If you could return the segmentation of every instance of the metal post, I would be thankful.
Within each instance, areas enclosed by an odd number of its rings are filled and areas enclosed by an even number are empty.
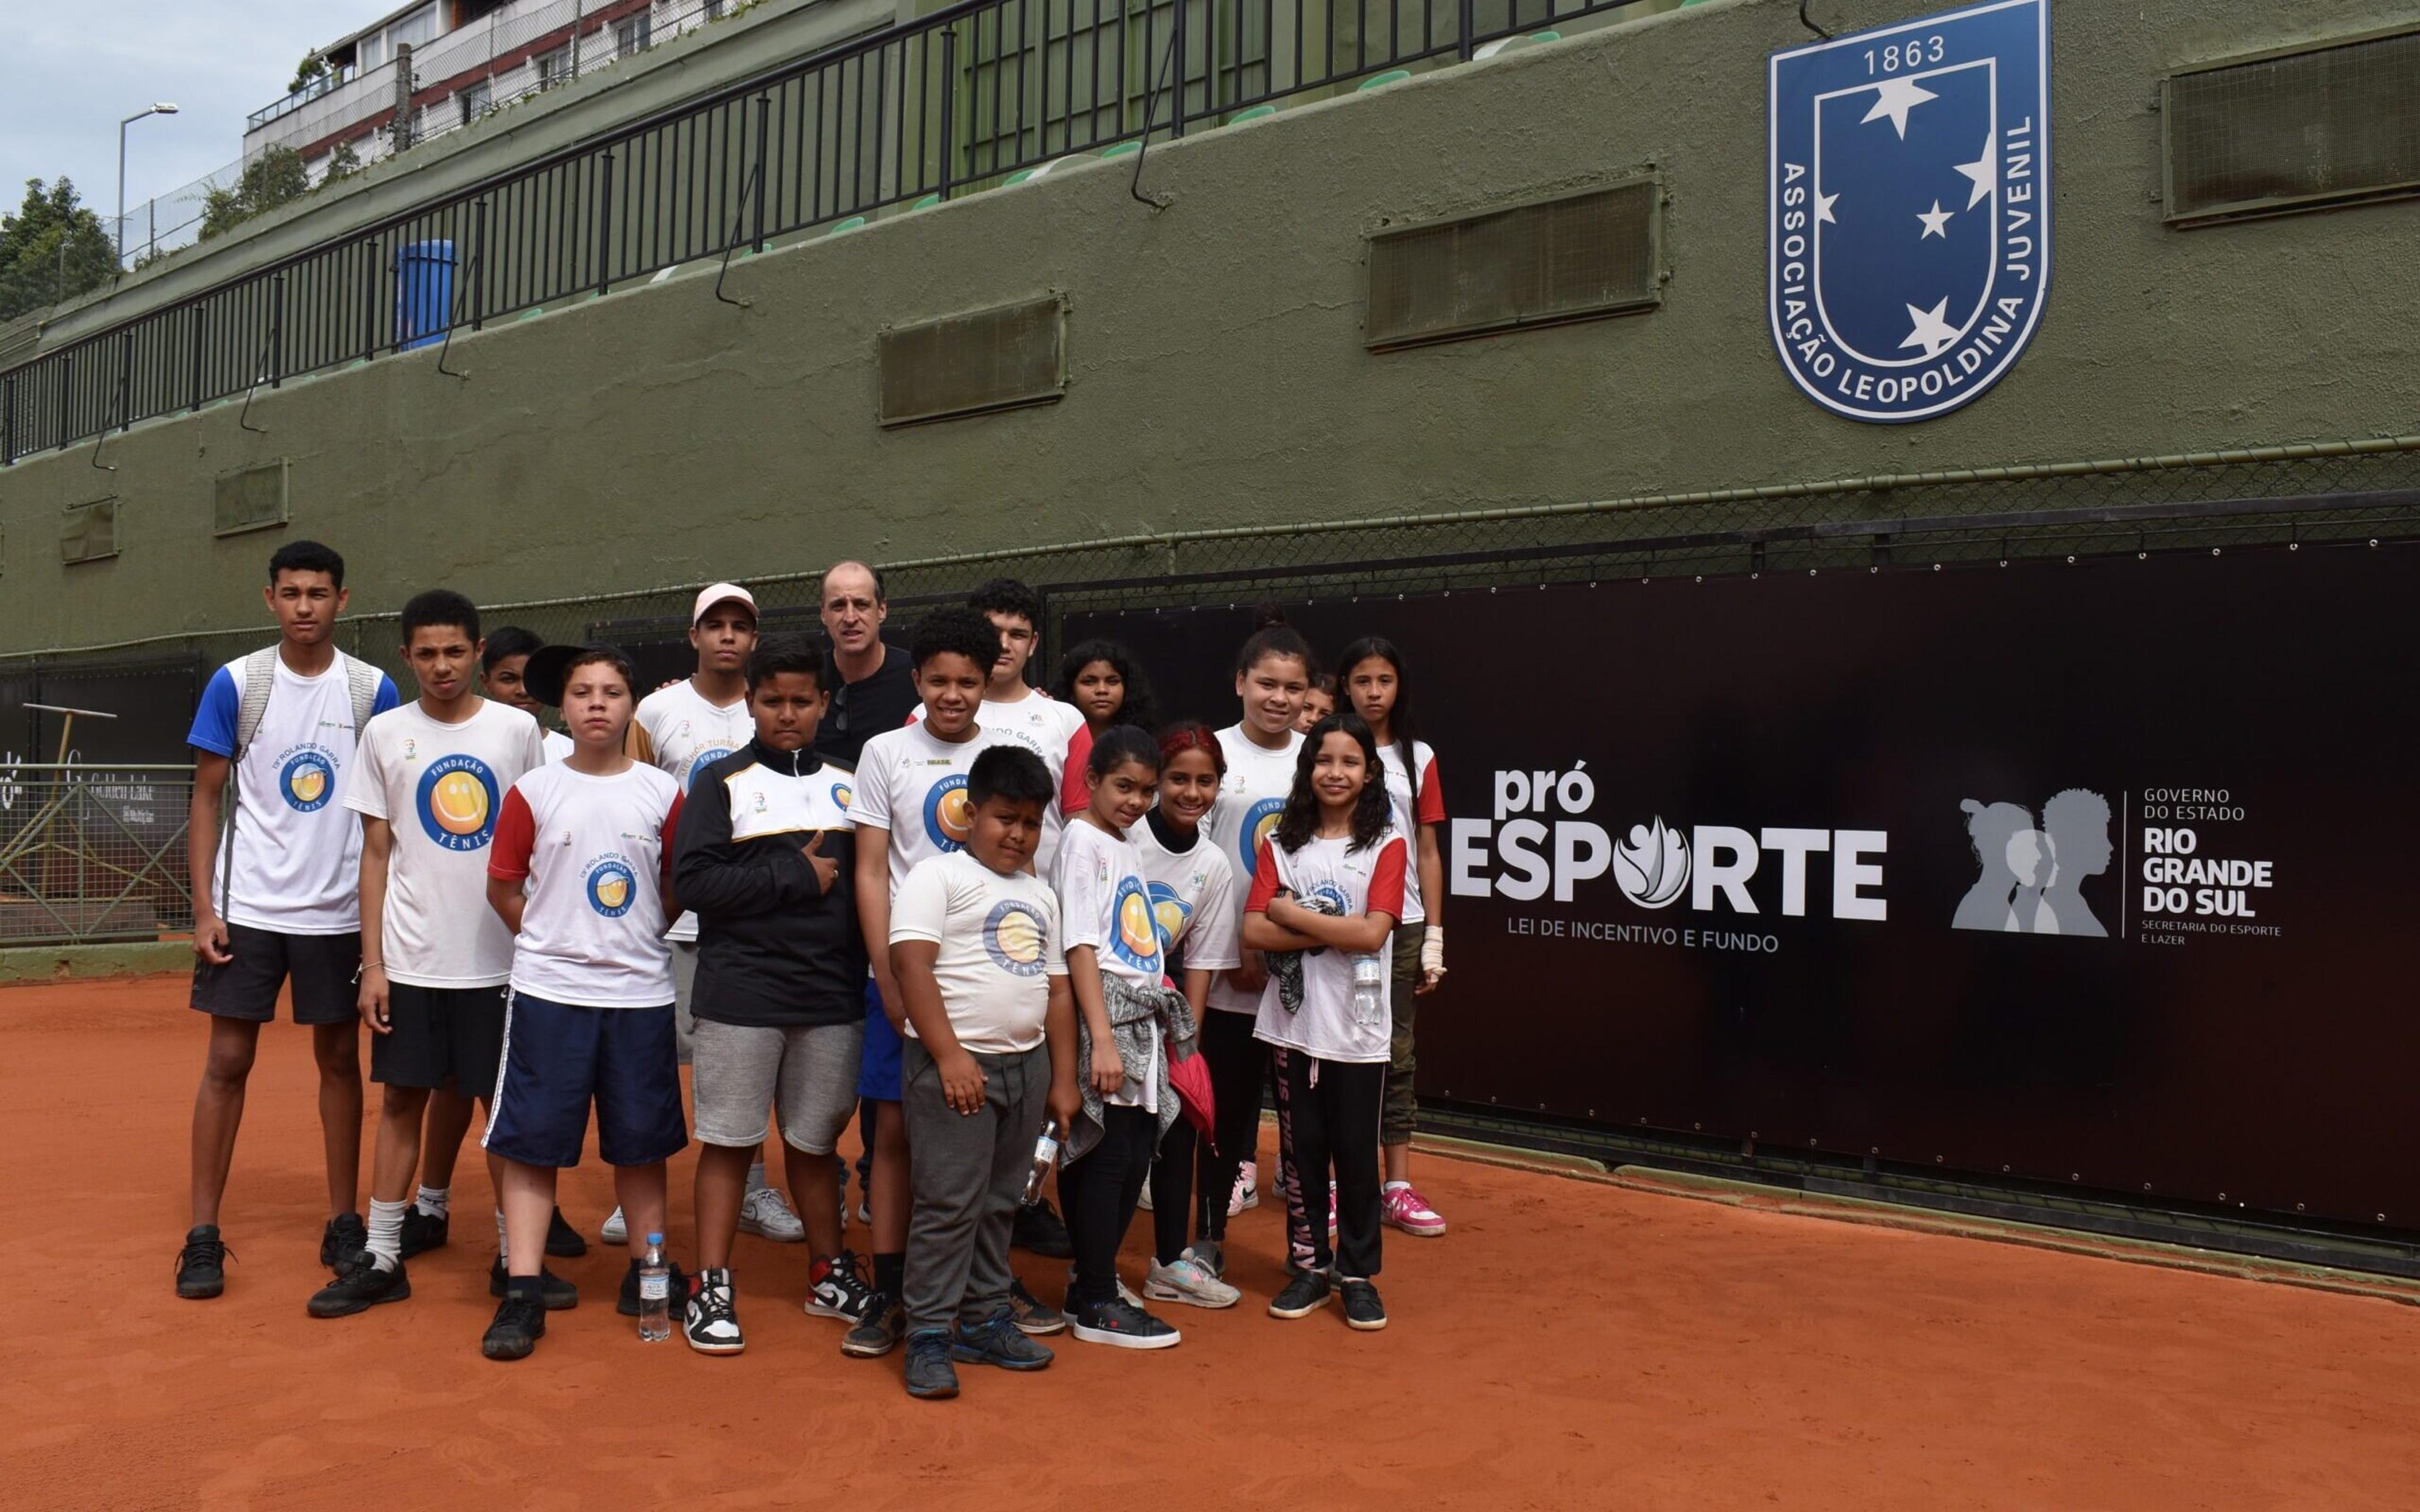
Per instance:
[[[13,374],[0,379],[0,466],[13,465],[15,452],[14,436],[16,378]]]
[[[484,198],[474,203],[474,224],[472,308],[472,327],[475,332],[483,328],[485,256],[487,242],[487,219],[488,202]]]
[[[955,44],[955,27],[954,23],[944,27],[942,34],[942,85],[939,126],[940,156],[938,191],[940,201],[947,202],[950,198],[954,155],[954,104],[956,83],[954,61]]]
[[[762,254],[766,241],[766,168],[769,145],[769,95],[760,95],[757,100],[757,147],[754,178],[754,231],[752,247],[753,253]]]
[[[1173,0],[1172,46],[1173,60],[1171,138],[1180,138],[1185,134],[1187,73],[1186,65],[1187,18],[1189,0]]]
[[[598,177],[598,228],[597,253],[597,294],[601,297],[610,290],[611,181],[613,155],[610,148],[601,154],[601,163]]]
[[[282,388],[284,348],[283,332],[285,307],[284,290],[286,276],[283,272],[273,276],[271,289],[271,372],[272,388]]]
[[[1459,39],[1458,54],[1461,61],[1469,62],[1474,54],[1475,0],[1459,0],[1458,9]]]
[[[191,306],[189,407],[190,410],[198,410],[201,405],[204,378],[204,305],[197,301]]]
[[[131,390],[133,327],[130,326],[121,331],[120,345],[120,369],[118,378],[118,416],[119,429],[123,431],[131,429]]]
[[[395,64],[395,116],[391,127],[392,150],[398,155],[411,146],[411,130],[413,82],[411,62],[412,54],[411,43],[397,43]]]

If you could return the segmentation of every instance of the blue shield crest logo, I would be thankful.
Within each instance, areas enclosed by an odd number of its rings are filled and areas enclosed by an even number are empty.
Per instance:
[[[1972,402],[2010,369],[2038,327],[2052,269],[2047,0],[2000,0],[1772,54],[1769,62],[1769,322],[1784,369],[1807,396],[1835,413],[1867,423],[1903,423],[1940,416]]]

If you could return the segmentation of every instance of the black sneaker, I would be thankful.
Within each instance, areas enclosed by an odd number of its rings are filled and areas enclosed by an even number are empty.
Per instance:
[[[230,1256],[216,1226],[203,1225],[190,1228],[176,1265],[176,1290],[180,1299],[202,1300],[219,1297],[225,1289],[225,1262]]]
[[[960,1363],[990,1365],[1015,1371],[1039,1370],[1050,1365],[1054,1357],[1053,1350],[1033,1341],[1019,1329],[1012,1310],[1004,1309],[972,1330],[960,1325],[952,1343],[952,1356]]]
[[[348,1212],[332,1218],[326,1224],[319,1254],[321,1263],[333,1271],[340,1270],[347,1258],[366,1249],[367,1234],[365,1223],[358,1213]]]
[[[1068,1324],[1064,1312],[1041,1302],[1031,1293],[1021,1281],[1013,1278],[1010,1289],[1010,1310],[1016,1327],[1028,1335],[1046,1336],[1063,1332]]]
[[[1108,1302],[1080,1306],[1072,1311],[1071,1325],[1074,1337],[1085,1342],[1136,1350],[1156,1350],[1175,1346],[1182,1338],[1177,1329],[1125,1300],[1115,1298]]]
[[[690,1278],[678,1266],[668,1263],[670,1321],[676,1327],[682,1324],[690,1289]],[[637,1318],[641,1315],[640,1276],[640,1262],[633,1258],[627,1268],[617,1303],[617,1312],[624,1317]]]
[[[960,1388],[953,1362],[952,1335],[945,1329],[921,1330],[908,1341],[908,1350],[905,1375],[907,1392],[913,1397],[932,1399],[955,1397]]]
[[[1323,1307],[1330,1299],[1332,1284],[1326,1273],[1316,1270],[1297,1270],[1292,1279],[1270,1303],[1267,1310],[1271,1316],[1281,1319],[1300,1319]]]
[[[743,1353],[744,1340],[736,1314],[736,1294],[728,1268],[701,1272],[688,1304],[682,1329],[690,1347],[699,1352],[719,1355]]]
[[[876,1358],[889,1353],[904,1337],[906,1321],[903,1306],[887,1293],[876,1289],[871,1296],[861,1320],[845,1335],[841,1346],[843,1353],[859,1358]],[[947,1368],[948,1335],[941,1332],[942,1364]],[[954,1390],[954,1371],[950,1372],[952,1386]]]
[[[1383,1331],[1388,1320],[1375,1285],[1367,1279],[1344,1279],[1339,1285],[1346,1320],[1351,1328],[1360,1331]]]
[[[546,1330],[545,1310],[540,1302],[524,1296],[506,1295],[482,1339],[481,1352],[490,1360],[518,1360],[527,1357]]]
[[[1032,1204],[1020,1204],[1014,1216],[1011,1242],[1013,1246],[1045,1257],[1066,1259],[1074,1257],[1073,1246],[1064,1224],[1050,1203],[1044,1199]]]
[[[864,1277],[858,1257],[852,1252],[845,1250],[832,1259],[822,1277],[812,1284],[802,1305],[807,1315],[841,1319],[853,1324],[861,1320],[876,1292]]]
[[[445,1246],[450,1240],[450,1216],[427,1214],[415,1205],[408,1208],[402,1219],[400,1240],[400,1257],[408,1260],[430,1250]]]
[[[568,1310],[578,1305],[579,1294],[576,1285],[557,1275],[542,1266],[539,1277],[542,1290],[543,1307],[548,1311]],[[507,1272],[504,1259],[500,1257],[491,1267],[489,1278],[489,1292],[492,1297],[503,1299],[508,1295]]]
[[[361,1313],[377,1304],[407,1300],[411,1293],[405,1267],[399,1260],[391,1271],[380,1269],[375,1257],[365,1250],[349,1257],[334,1281],[317,1291],[306,1304],[309,1316],[331,1319]]]
[[[548,1257],[570,1258],[584,1256],[588,1248],[587,1242],[565,1218],[559,1207],[552,1210],[544,1247]]]

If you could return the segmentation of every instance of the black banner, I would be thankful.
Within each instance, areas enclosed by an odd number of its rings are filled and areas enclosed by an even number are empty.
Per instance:
[[[1324,656],[1370,632],[1404,648],[1423,733],[1436,748],[1452,822],[1445,841],[1451,977],[1419,1014],[1424,1093],[1634,1128],[1694,1131],[1940,1167],[2408,1228],[2420,1226],[2420,1168],[2406,1157],[2405,1103],[2420,1053],[2408,966],[2420,830],[2412,798],[2420,702],[2407,624],[2416,576],[2411,548],[2350,548],[1948,570],[1850,571],[1325,602],[1289,611]],[[1096,633],[1124,640],[1144,660],[1168,709],[1233,722],[1233,651],[1250,627],[1247,612],[1205,610],[1070,616],[1062,644]]]

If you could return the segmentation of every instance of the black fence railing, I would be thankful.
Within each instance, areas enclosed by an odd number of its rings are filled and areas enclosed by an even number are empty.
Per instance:
[[[1059,159],[1140,139],[1177,136],[1282,98],[1332,87],[1428,59],[1470,56],[1488,43],[1590,14],[1671,9],[1685,0],[971,0],[851,41],[583,142],[73,342],[0,374],[0,464],[322,370],[388,356],[502,317],[613,290],[637,277],[895,206],[941,201]]]

